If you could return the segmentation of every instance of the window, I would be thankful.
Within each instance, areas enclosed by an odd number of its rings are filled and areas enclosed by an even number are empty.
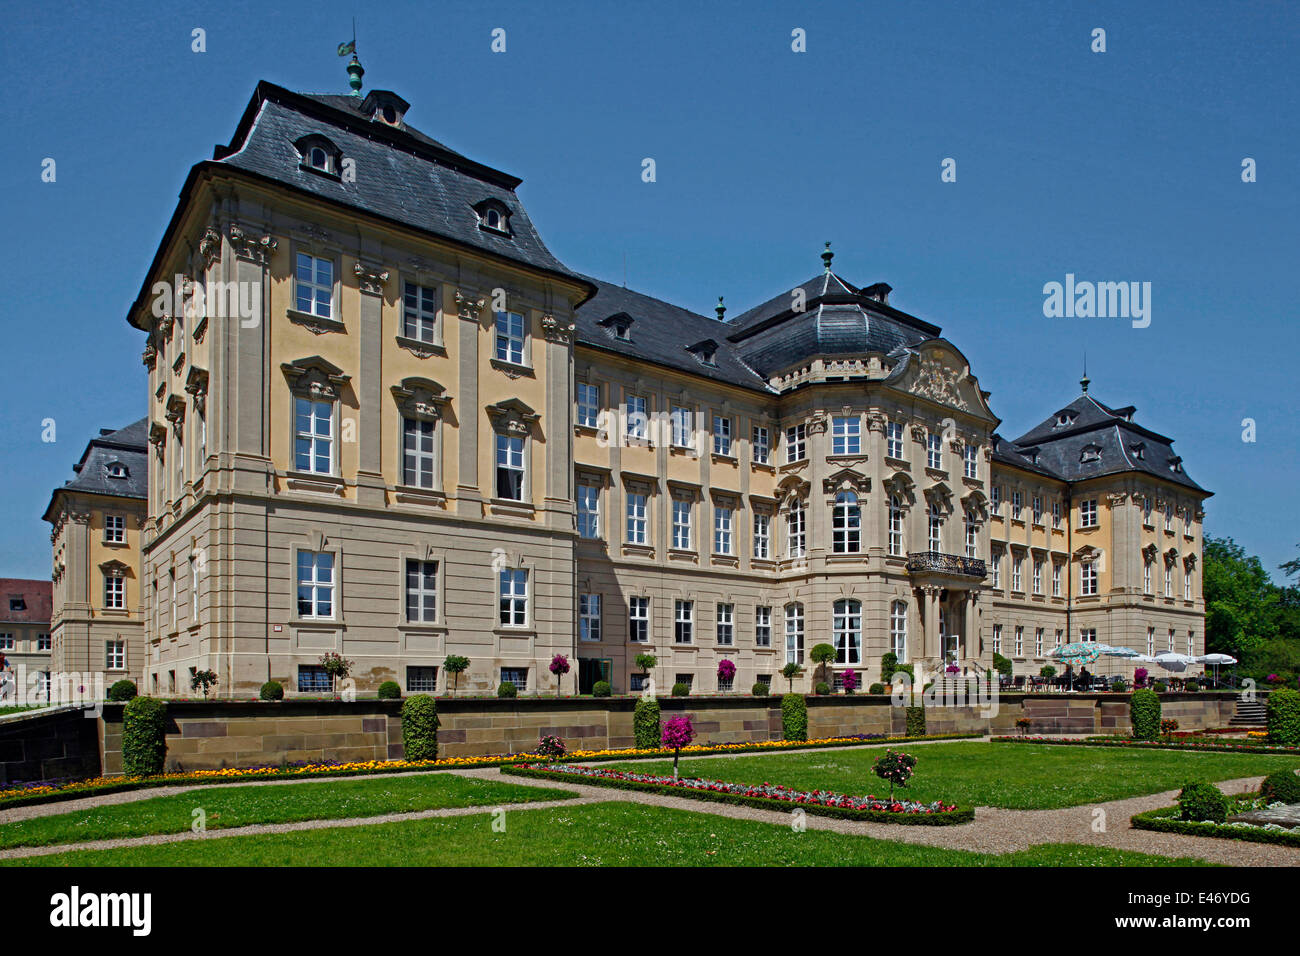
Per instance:
[[[679,406],[673,406],[670,413],[672,436],[672,445],[679,448],[688,448],[693,447],[693,410],[687,407]]]
[[[806,457],[806,425],[800,424],[786,429],[785,437],[786,445],[786,462],[790,463],[802,460]]]
[[[856,553],[860,551],[860,541],[861,511],[857,495],[852,492],[840,492],[836,497],[833,512],[832,543],[834,553]]]
[[[109,543],[125,543],[125,536],[126,520],[124,515],[117,515],[109,514],[104,517],[104,542]]]
[[[728,506],[714,505],[714,553],[722,555],[733,555],[733,509]]]
[[[860,429],[861,425],[860,420],[857,416],[835,416],[832,420],[832,455],[860,455],[861,442]]]
[[[525,327],[523,315],[515,312],[496,312],[495,317],[495,356],[497,360],[515,365],[524,365]]]
[[[1080,527],[1085,528],[1096,527],[1098,524],[1097,509],[1097,499],[1087,499],[1080,502],[1079,510],[1080,512]]]
[[[890,616],[890,649],[896,655],[898,663],[907,663],[907,606],[905,601],[892,601]]]
[[[692,545],[692,501],[675,497],[672,502],[672,547],[679,550],[689,550]]]
[[[436,422],[431,420],[407,418],[403,417],[403,483],[408,486],[430,489],[435,487],[434,465],[435,461],[434,447]]]
[[[1143,523],[1148,526],[1152,525],[1153,501],[1150,496],[1144,496],[1142,500],[1143,514]]]
[[[1195,656],[1195,635],[1194,631],[1189,630],[1187,635],[1186,652],[1187,656]]]
[[[1022,516],[1022,493],[1018,490],[1013,490],[1011,500],[1011,516],[1013,520],[1021,520]]]
[[[689,690],[693,689],[693,679],[694,675],[691,673],[675,673],[675,683],[685,684]]]
[[[1164,530],[1168,533],[1172,533],[1173,529],[1173,523],[1174,509],[1172,504],[1167,503],[1164,510]]]
[[[300,693],[329,693],[332,689],[331,678],[322,665],[299,665],[298,672],[297,688]],[[174,685],[174,670],[169,676]]]
[[[785,606],[786,663],[802,664],[804,659],[804,607],[802,603],[792,603]]]
[[[1167,642],[1167,651],[1173,651],[1175,646],[1175,630],[1171,627],[1168,631]]]
[[[508,435],[497,433],[496,438],[496,488],[497,498],[520,501],[524,500],[524,478],[525,474],[524,455],[524,437]]]
[[[1001,589],[1001,569],[1003,550],[997,547],[991,548],[991,586],[995,589]]]
[[[1146,652],[1148,656],[1154,656],[1155,650],[1155,628],[1149,626],[1147,629],[1147,647]]]
[[[801,501],[796,499],[791,505],[787,515],[787,557],[792,558],[799,558],[804,556],[806,552],[805,525],[805,514]]]
[[[438,302],[436,289],[407,281],[404,285],[403,300],[403,337],[426,343],[437,343]]]
[[[1038,627],[1035,631],[1035,656],[1042,658],[1044,651],[1044,628]]]
[[[628,440],[643,442],[648,440],[648,426],[647,401],[644,396],[634,395],[627,395],[624,403],[625,425],[625,434]]]
[[[196,622],[198,619],[198,606],[200,575],[199,572],[199,564],[195,557],[191,556],[189,560],[190,572],[190,579],[189,602],[191,610],[191,620]]]
[[[650,598],[634,596],[629,599],[629,641],[636,643],[647,643],[649,639]]]
[[[1185,566],[1184,570],[1183,585],[1183,596],[1185,601],[1190,601],[1193,599],[1192,590],[1192,573],[1190,567]]]
[[[583,427],[597,428],[598,422],[600,399],[600,386],[584,383],[576,383],[576,424]]]
[[[676,644],[693,644],[693,601],[676,600],[674,612],[674,640]]]
[[[1096,562],[1092,560],[1086,560],[1081,565],[1081,587],[1080,591],[1081,595],[1087,596],[1096,595],[1098,592],[1098,578]]]
[[[1023,558],[1021,555],[1013,553],[1011,564],[1011,588],[1013,592],[1019,592],[1023,590],[1022,574]]]
[[[1059,648],[1062,646],[1063,638],[1063,629],[1056,629],[1054,637],[1055,646]]]
[[[437,621],[437,601],[438,561],[409,559],[406,562],[406,621],[411,622],[433,623]]]
[[[499,571],[499,621],[502,627],[524,627],[527,622],[528,588],[528,573],[527,569],[507,568]]]
[[[406,671],[406,689],[408,693],[436,693],[437,685],[437,666],[407,666]]]
[[[716,607],[716,640],[718,645],[729,646],[734,645],[734,605],[730,603],[718,603]]]
[[[626,496],[627,540],[629,544],[640,545],[647,545],[647,496],[641,493],[633,492],[628,492]]]
[[[755,606],[755,646],[763,648],[771,647],[772,632],[771,627],[771,606]]]
[[[47,651],[51,650],[51,635],[48,633],[39,633],[37,636],[37,651]]]
[[[303,550],[297,552],[297,602],[298,616],[304,618],[333,619],[334,569],[334,554],[326,552],[315,552]]]
[[[1031,499],[1031,504],[1032,520],[1034,524],[1042,524],[1043,514],[1043,505],[1041,495],[1034,495]]]
[[[106,642],[106,670],[122,670],[126,668],[126,642],[122,640],[111,640]]]
[[[1002,649],[1002,625],[994,623],[992,630],[992,652],[995,654],[1000,654]]]
[[[499,683],[503,684],[508,682],[513,684],[518,692],[524,692],[527,688],[528,677],[529,669],[525,667],[500,667]]]
[[[295,396],[295,468],[300,472],[323,474],[332,474],[333,418],[333,403]]]
[[[1167,598],[1173,598],[1173,567],[1171,562],[1166,561],[1164,571],[1164,596]]]
[[[903,509],[898,495],[892,495],[889,500],[888,531],[888,553],[893,556],[901,556],[903,552]]]
[[[713,420],[713,453],[721,456],[731,457],[732,423],[731,418],[714,415]]]
[[[1144,562],[1143,586],[1144,594],[1150,595],[1153,594],[1153,562],[1149,560]]]
[[[842,599],[835,602],[833,606],[833,641],[836,652],[836,664],[855,665],[861,663],[861,636],[862,622],[861,603],[855,600]]]
[[[124,479],[128,477],[128,469],[120,462],[115,461],[108,464],[105,470],[107,477],[117,479]]]
[[[942,437],[940,433],[930,432],[927,436],[927,467],[933,469],[942,469]]]
[[[307,161],[308,165],[315,169],[328,172],[329,170],[329,156],[325,149],[317,146],[312,147],[308,150]]]
[[[1061,519],[1061,503],[1059,499],[1053,499],[1051,504],[1052,524],[1054,528],[1059,526]]]
[[[963,447],[964,477],[972,479],[976,479],[978,475],[977,460],[978,450],[976,446],[967,442]]]
[[[110,573],[104,577],[105,594],[104,605],[106,609],[125,609],[124,577]]]
[[[993,485],[991,488],[991,510],[996,514],[1000,514],[1002,499],[1002,485]]]
[[[1034,594],[1039,595],[1043,594],[1042,583],[1043,560],[1036,558],[1033,561],[1032,574],[1032,588]]]
[[[0,651],[14,651],[17,647],[14,633],[0,633]]]
[[[1192,537],[1192,512],[1190,508],[1185,508],[1183,511],[1183,534],[1188,537]]]
[[[760,426],[753,426],[752,433],[753,462],[757,464],[768,464],[770,460],[770,434],[768,428]]]
[[[1080,632],[1080,638],[1082,642],[1089,643],[1095,643],[1097,638],[1097,632],[1096,628],[1083,628]]]
[[[1016,626],[1014,629],[1014,656],[1018,658],[1023,657],[1023,648],[1024,626]]]
[[[178,594],[176,573],[174,568],[169,571],[170,589],[170,617],[171,631],[176,633],[177,629]]]
[[[964,519],[965,528],[966,556],[973,558],[977,556],[978,547],[977,526],[974,514],[970,510],[966,510]]]
[[[903,459],[904,428],[902,423],[890,421],[886,424],[887,446],[887,457],[899,460]]]
[[[932,552],[940,552],[942,548],[942,526],[943,522],[942,513],[939,504],[931,504],[927,510],[928,522],[928,531],[927,535],[928,549]]]
[[[1060,597],[1062,588],[1062,566],[1060,562],[1054,561],[1052,571],[1052,597]]]
[[[754,513],[753,518],[753,558],[766,560],[770,558],[770,515],[763,513]]]
[[[584,641],[601,641],[601,596],[597,594],[579,594],[579,638]]]
[[[332,318],[332,299],[334,279],[334,264],[332,260],[317,258],[305,253],[298,252],[296,258],[295,293],[295,305],[296,311],[326,318]]]
[[[594,485],[578,484],[577,491],[578,531],[581,538],[595,539],[600,537],[600,488]]]

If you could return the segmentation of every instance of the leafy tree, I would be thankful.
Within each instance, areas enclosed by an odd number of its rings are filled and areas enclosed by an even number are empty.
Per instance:
[[[819,666],[823,680],[828,680],[832,664],[836,657],[836,651],[833,645],[826,643],[818,643],[812,647],[809,654],[810,660]]]
[[[443,666],[445,671],[453,676],[453,695],[458,687],[458,682],[459,674],[465,671],[468,667],[470,662],[468,658],[460,655],[449,655],[445,660]]]
[[[191,690],[197,690],[202,689],[204,700],[208,699],[209,689],[218,683],[218,676],[214,670],[197,670],[191,674]]]
[[[1206,537],[1204,551],[1203,591],[1206,607],[1207,651],[1225,653],[1241,658],[1277,634],[1275,625],[1279,601],[1278,591],[1257,556],[1246,556],[1244,549],[1229,538]]]
[[[794,662],[786,664],[781,671],[782,676],[786,677],[790,684],[790,690],[793,691],[793,679],[802,672],[801,666]]]

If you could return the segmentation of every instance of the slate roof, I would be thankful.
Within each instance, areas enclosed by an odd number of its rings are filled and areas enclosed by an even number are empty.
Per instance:
[[[142,499],[147,498],[148,460],[148,417],[119,429],[101,429],[101,434],[88,443],[79,461],[73,468],[75,477],[54,490],[44,517],[49,520],[54,501],[60,491],[74,491],[83,493]],[[113,462],[119,462],[127,468],[127,478],[109,478],[106,467]]]
[[[0,624],[43,624],[48,625],[52,617],[52,581],[46,580],[0,578]],[[25,607],[21,610],[10,610],[13,599],[21,599]]]

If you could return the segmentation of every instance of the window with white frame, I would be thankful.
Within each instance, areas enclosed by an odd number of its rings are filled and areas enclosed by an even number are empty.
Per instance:
[[[1144,560],[1143,588],[1144,594],[1150,595],[1153,594],[1153,560]]]
[[[943,516],[941,508],[937,503],[932,503],[927,510],[927,542],[928,550],[932,552],[942,552],[942,532]]]
[[[644,396],[636,395],[626,395],[624,402],[625,434],[628,440],[641,442],[648,441],[649,423],[647,408],[647,400]]]
[[[966,556],[973,558],[977,556],[978,546],[977,525],[974,513],[970,510],[966,510],[964,520]]]
[[[785,617],[786,663],[802,664],[804,660],[804,607],[802,603],[795,602],[785,605]]]
[[[753,516],[753,557],[757,559],[769,559],[771,553],[770,538],[771,519],[769,513],[755,512]]]
[[[332,619],[334,615],[334,554],[329,552],[315,552],[301,549],[297,554],[297,609],[299,618],[316,619]]]
[[[1018,658],[1023,657],[1023,645],[1024,627],[1017,625],[1014,629],[1014,656]]]
[[[1192,591],[1193,581],[1193,576],[1190,566],[1184,564],[1183,591],[1184,600],[1189,601],[1193,599]]]
[[[716,629],[716,641],[719,646],[734,646],[734,604],[728,603],[717,603],[715,615]]]
[[[1155,652],[1155,628],[1150,625],[1147,629],[1147,642],[1146,652],[1148,656],[1154,656]]]
[[[785,434],[786,456],[787,463],[803,460],[806,456],[806,424],[800,424],[786,428]]]
[[[179,605],[178,596],[178,585],[176,572],[174,568],[169,571],[170,603],[169,601],[170,617],[170,628],[172,632],[176,632],[178,628],[178,609]]]
[[[597,485],[585,484],[578,484],[577,489],[577,523],[580,537],[588,539],[596,539],[600,537],[600,489]]]
[[[727,458],[732,456],[732,421],[729,417],[714,415],[713,420],[713,453]]]
[[[1183,508],[1183,535],[1190,537],[1192,534],[1192,510],[1189,508]]]
[[[496,496],[501,499],[520,501],[524,500],[525,474],[525,439],[521,436],[496,433]]]
[[[51,635],[48,633],[38,633],[37,638],[37,651],[47,651],[51,650]]]
[[[1172,533],[1173,529],[1174,509],[1172,503],[1167,503],[1164,510],[1164,531]]]
[[[1035,655],[1041,658],[1044,653],[1044,628],[1038,627],[1035,631]]]
[[[1003,627],[1001,624],[995,623],[992,628],[992,650],[993,654],[1000,654],[1002,649],[1002,631]]]
[[[504,568],[499,573],[499,624],[504,627],[523,627],[527,625],[528,617],[528,570],[520,568]]]
[[[1063,629],[1055,629],[1054,639],[1055,647],[1061,647],[1063,642]]]
[[[406,559],[406,578],[405,586],[406,596],[406,618],[407,622],[433,623],[438,620],[438,577],[439,561],[433,560]]]
[[[437,343],[438,299],[436,288],[405,281],[403,293],[403,337],[426,343]]]
[[[887,457],[900,460],[904,459],[904,425],[900,422],[889,421],[886,426]]]
[[[334,433],[333,424],[334,402],[316,400],[302,396],[295,396],[295,467],[298,472],[321,474],[332,474]]]
[[[189,559],[190,576],[189,603],[191,611],[191,621],[198,621],[199,589],[200,577],[199,562],[192,555]]]
[[[307,253],[299,252],[296,256],[295,289],[295,305],[296,311],[326,318],[332,318],[332,303],[334,287],[334,262],[329,259],[315,257]]]
[[[1018,490],[1013,490],[1011,498],[1011,516],[1013,520],[1021,520],[1022,514],[1022,493]]]
[[[1080,516],[1080,527],[1085,528],[1096,527],[1098,524],[1097,499],[1085,499],[1080,502],[1079,510]]]
[[[1000,514],[1001,506],[1003,498],[1001,485],[993,484],[990,489],[991,497],[990,503],[991,511],[995,514]]]
[[[524,316],[519,313],[503,311],[495,313],[495,358],[500,361],[519,366],[524,365],[526,332]]]
[[[1019,592],[1023,590],[1022,583],[1022,573],[1023,557],[1019,554],[1013,552],[1011,563],[1011,589],[1015,592]]]
[[[787,558],[799,558],[804,556],[806,552],[806,517],[801,501],[796,499],[791,503],[787,516]]]
[[[1001,568],[1003,552],[1001,548],[992,547],[990,555],[991,586],[995,589],[1001,589]]]
[[[600,407],[600,385],[578,382],[575,387],[576,407],[576,424],[583,427],[594,428],[598,427]]]
[[[1168,631],[1167,640],[1167,651],[1174,651],[1175,647],[1175,630],[1171,627]]]
[[[595,642],[601,640],[601,595],[587,593],[579,595],[579,636],[581,640]]]
[[[626,495],[626,534],[628,543],[636,545],[646,545],[648,524],[647,519],[647,496],[642,493],[629,491]]]
[[[1187,635],[1186,650],[1186,654],[1189,656],[1194,656],[1196,652],[1195,649],[1196,644],[1195,639],[1195,631],[1189,630]]]
[[[896,600],[891,603],[890,622],[890,648],[900,664],[907,662],[907,606],[905,601]]]
[[[650,598],[642,596],[634,596],[629,598],[629,641],[636,643],[648,643],[649,639],[650,609]]]
[[[772,635],[771,624],[771,606],[755,606],[755,647],[771,648]]]
[[[9,632],[0,633],[0,651],[12,651],[16,650],[16,639],[14,634]]]
[[[1142,501],[1143,519],[1143,523],[1148,526],[1152,525],[1153,503],[1153,499],[1149,496],[1143,496]]]
[[[126,640],[108,640],[106,644],[106,670],[124,670],[126,666]]]
[[[1060,597],[1062,589],[1062,564],[1057,561],[1053,561],[1052,574],[1052,597]]]
[[[693,502],[684,498],[673,498],[672,503],[672,548],[679,550],[690,550],[692,546],[692,524]]]
[[[526,691],[527,687],[529,668],[525,667],[501,667],[499,673],[499,684],[509,683],[513,684],[518,692],[522,692]]]
[[[1034,595],[1041,595],[1043,592],[1042,584],[1043,560],[1039,558],[1034,558],[1032,568],[1032,590]]]
[[[888,530],[888,553],[892,556],[901,556],[903,552],[903,535],[904,521],[902,504],[898,495],[891,495],[889,499]]]
[[[834,553],[859,553],[861,546],[861,510],[857,495],[850,491],[844,491],[837,494],[833,509],[832,542]]]
[[[1090,596],[1098,594],[1098,574],[1096,560],[1089,559],[1082,562],[1080,568],[1081,585],[1080,592],[1082,596]]]
[[[1032,520],[1034,524],[1042,524],[1043,514],[1043,505],[1041,495],[1034,495],[1031,499],[1031,506]]]
[[[673,446],[679,448],[692,448],[694,443],[693,428],[693,409],[683,406],[672,406],[670,413],[671,433],[671,441]]]
[[[1173,598],[1173,567],[1172,562],[1166,560],[1164,570],[1164,596],[1167,598]]]
[[[679,644],[693,644],[693,602],[677,599],[674,606],[674,643]]]
[[[860,454],[861,445],[860,420],[857,416],[834,416],[832,420],[832,455],[856,455]]]
[[[832,632],[837,664],[857,665],[861,663],[862,617],[861,602],[854,600],[842,599],[834,602],[833,607]]]
[[[931,469],[941,470],[943,466],[942,459],[942,434],[931,431],[927,436],[927,467]]]
[[[752,430],[752,445],[753,463],[758,464],[769,464],[771,450],[770,443],[770,433],[768,427],[754,426]]]
[[[120,574],[112,573],[106,573],[104,577],[104,606],[108,609],[125,609],[125,579]]]
[[[733,518],[734,514],[733,508],[727,505],[714,504],[714,553],[721,555],[732,555],[734,551]]]
[[[964,443],[963,450],[964,478],[976,479],[978,475],[978,450],[976,446],[969,443]]]
[[[1053,499],[1051,504],[1052,524],[1054,528],[1059,526],[1061,519],[1061,501],[1058,499]]]
[[[403,417],[403,483],[409,486],[430,489],[435,487],[435,437],[436,421]]]
[[[106,514],[104,518],[104,542],[109,543],[124,543],[126,539],[126,519],[124,515],[114,514]]]

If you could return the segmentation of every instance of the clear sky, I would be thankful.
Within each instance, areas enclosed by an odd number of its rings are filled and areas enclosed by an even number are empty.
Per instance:
[[[229,0],[220,4],[8,3],[0,39],[7,80],[3,174],[6,222],[0,236],[6,345],[0,352],[0,576],[47,577],[51,558],[43,509],[97,428],[129,424],[147,410],[142,336],[124,321],[191,165],[228,141],[258,79],[309,92],[346,92],[345,61],[335,54],[354,17],[367,88],[393,89],[412,103],[407,121],[455,149],[524,178],[520,194],[551,250],[571,268],[614,280],[638,289],[708,314],[723,294],[733,316],[818,272],[823,241],[832,240],[837,271],[852,283],[890,282],[893,304],[938,324],[969,359],[1009,438],[1021,434],[1076,396],[1085,349],[1092,394],[1105,404],[1138,406],[1138,422],[1173,437],[1190,476],[1217,493],[1207,503],[1206,533],[1233,536],[1271,569],[1298,553],[1297,296],[1300,18],[1295,5],[1272,3],[669,2],[419,2],[395,4]],[[1151,325],[1136,329],[1127,318],[1045,318],[1043,286],[1070,273],[1080,280],[1151,282]],[[56,160],[56,183],[40,181],[44,158]],[[642,159],[655,159],[657,182],[642,182]],[[956,160],[956,183],[940,181],[944,159]],[[506,30],[506,52],[491,52],[493,29]],[[1242,182],[1244,158],[1256,160],[1257,182]],[[57,441],[42,442],[42,420],[55,419]],[[206,53],[191,51],[194,29],[206,30]],[[1105,29],[1105,53],[1092,52],[1094,28]],[[1243,442],[1243,418],[1255,420],[1256,442]],[[794,29],[806,31],[806,52],[792,51]]]

